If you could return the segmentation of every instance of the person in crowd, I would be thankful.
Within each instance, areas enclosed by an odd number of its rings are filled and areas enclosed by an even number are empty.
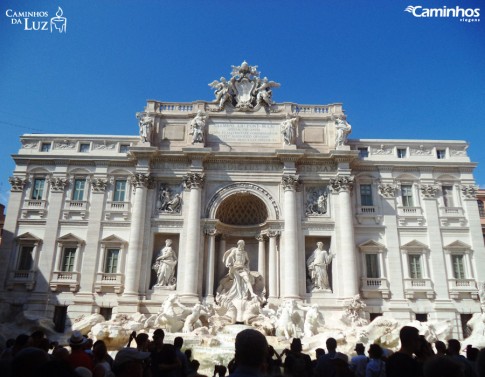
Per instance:
[[[205,375],[199,373],[198,370],[200,366],[200,362],[199,361],[194,359],[194,360],[191,361],[191,369],[192,371],[189,377],[209,377]]]
[[[434,356],[434,352],[432,348],[432,345],[428,342],[427,341],[423,335],[419,335],[419,343],[418,348],[415,352],[416,359],[421,365],[422,366],[426,361],[428,359],[433,356]]]
[[[422,377],[422,369],[420,364],[415,359],[413,356],[419,347],[419,331],[415,327],[405,326],[401,328],[399,336],[400,337],[401,345],[400,349],[388,358],[386,367],[387,377]]]
[[[479,351],[479,349],[474,347],[470,345],[467,345],[466,350],[466,357],[471,363],[475,363],[477,359]]]
[[[434,343],[436,351],[436,355],[441,356],[445,356],[446,354],[446,344],[443,342],[438,340]]]
[[[107,349],[106,344],[101,340],[97,340],[93,346],[93,360],[94,364],[93,373],[93,377],[114,377],[111,369],[111,365],[109,361]]]
[[[235,341],[235,370],[229,375],[232,377],[257,377],[265,373],[268,348],[268,344],[264,335],[258,331],[253,329],[245,329],[237,334]]]
[[[277,351],[270,345],[268,346],[267,367],[267,374],[270,376],[279,376],[281,375],[281,371],[282,363],[281,357]]]
[[[449,357],[444,355],[437,355],[428,359],[424,364],[423,369],[423,373],[424,377],[464,377],[464,372],[461,364]]]
[[[477,377],[473,367],[471,362],[464,356],[460,354],[461,348],[461,344],[458,340],[454,339],[450,339],[447,341],[448,345],[447,350],[447,354],[454,360],[461,364],[464,371],[464,377]]]
[[[227,372],[227,368],[223,365],[222,364],[220,365],[215,365],[214,368],[213,377],[225,377],[225,376]]]
[[[152,377],[177,377],[177,370],[181,365],[176,355],[175,347],[171,344],[163,344],[165,334],[161,328],[154,331],[153,338],[153,346],[150,357],[151,363]]]
[[[368,351],[369,357],[369,361],[366,366],[365,377],[386,377],[386,366],[384,361],[382,360],[383,352],[382,348],[377,344],[371,344]]]
[[[183,338],[179,336],[174,339],[174,345],[177,358],[179,360],[180,366],[177,371],[177,373],[178,377],[185,377],[188,375],[189,371],[189,367],[187,358],[185,354],[186,353],[183,353],[181,349],[183,345]]]
[[[336,352],[335,356],[334,357],[331,361],[334,367],[335,371],[335,377],[354,377],[354,373],[350,370],[348,360],[348,356],[340,352]]]
[[[363,344],[361,343],[357,343],[355,347],[355,352],[356,350],[357,355],[352,357],[350,363],[350,368],[353,372],[355,376],[356,377],[365,377],[366,367],[368,362],[368,358],[365,354],[365,348]]]
[[[38,348],[34,347],[25,347],[15,354],[11,363],[11,377],[37,377],[39,369],[49,362],[49,355],[44,351]]]
[[[84,347],[87,341],[87,339],[78,331],[73,331],[71,336],[69,339],[69,345],[71,348],[71,353],[68,358],[68,362],[71,367],[75,369],[80,366],[85,367],[91,371],[93,370],[94,365],[91,356],[86,353]]]
[[[113,371],[116,377],[143,377],[144,374],[145,362],[150,356],[150,352],[141,352],[134,348],[122,348],[116,355],[113,364]]]
[[[312,377],[312,368],[311,359],[309,355],[302,353],[302,344],[300,338],[294,338],[291,343],[289,351],[288,349],[283,350],[283,354],[287,356],[283,364],[284,370],[284,375],[292,377]]]
[[[326,341],[327,353],[319,358],[316,366],[314,372],[315,377],[320,377],[335,376],[336,372],[334,364],[336,364],[332,360],[336,359],[337,351],[336,352],[337,345],[337,341],[333,338],[328,338]]]
[[[485,377],[485,348],[482,348],[479,352],[476,363],[476,369],[478,377]]]

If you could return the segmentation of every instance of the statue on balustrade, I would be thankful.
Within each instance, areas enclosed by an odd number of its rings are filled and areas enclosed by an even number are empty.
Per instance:
[[[140,139],[142,142],[146,142],[150,143],[151,142],[154,124],[154,119],[147,114],[143,113],[137,113],[136,116],[139,121],[140,135]]]
[[[244,240],[239,240],[236,247],[232,247],[224,253],[223,262],[228,269],[227,275],[221,280],[216,293],[216,304],[234,312],[232,316],[234,321],[242,319],[243,313],[247,306],[254,298],[258,299],[262,304],[265,300],[264,278],[256,271],[250,271],[249,266],[249,257],[245,248],[245,244]]]
[[[175,267],[177,263],[177,257],[175,252],[171,246],[172,244],[172,240],[168,239],[165,242],[165,247],[162,248],[157,258],[153,267],[157,274],[157,282],[154,286],[161,287],[174,287],[176,282],[175,271]]]
[[[347,142],[347,138],[348,136],[351,132],[352,127],[351,126],[345,119],[337,118],[335,122],[336,126],[336,147],[345,145]]]
[[[286,118],[281,124],[281,133],[283,136],[285,146],[286,145],[292,145],[296,143],[296,137],[298,137],[298,125],[299,117],[293,117],[289,114],[286,114]]]
[[[323,242],[317,242],[317,247],[307,261],[307,266],[311,281],[312,291],[331,291],[331,284],[329,276],[330,267],[333,259],[334,255],[323,248]]]

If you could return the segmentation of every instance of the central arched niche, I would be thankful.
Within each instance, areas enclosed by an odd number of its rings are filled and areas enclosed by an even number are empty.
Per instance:
[[[248,192],[240,192],[231,195],[225,199],[219,206],[216,212],[216,217],[222,224],[237,226],[246,226],[264,224],[268,218],[268,212],[265,203],[258,197]]]

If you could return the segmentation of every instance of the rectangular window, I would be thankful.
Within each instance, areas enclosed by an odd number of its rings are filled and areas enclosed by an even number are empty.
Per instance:
[[[416,321],[423,322],[427,322],[428,320],[428,314],[426,313],[415,313],[415,315]]]
[[[359,157],[362,158],[364,158],[369,156],[369,152],[367,147],[363,148],[358,148],[359,153]]]
[[[108,249],[107,251],[106,262],[104,270],[105,273],[117,273],[117,269],[119,257],[119,249]]]
[[[43,178],[38,178],[34,179],[34,184],[32,192],[32,199],[37,200],[42,200],[45,183],[45,179]]]
[[[80,147],[79,151],[83,153],[86,153],[90,151],[90,144],[86,143],[82,143],[81,145],[80,143]]]
[[[129,151],[130,145],[122,144],[120,146],[120,153],[128,153]]]
[[[464,262],[464,256],[462,255],[452,255],[451,258],[452,258],[453,274],[454,278],[457,279],[465,279]]]
[[[397,157],[400,158],[405,158],[406,156],[406,149],[404,148],[398,148],[397,151]]]
[[[410,254],[409,256],[409,260],[410,278],[415,279],[422,279],[421,259],[421,255],[419,254]]]
[[[61,271],[68,272],[73,272],[74,270],[74,264],[76,252],[76,248],[67,247],[69,248],[64,248],[64,251],[62,260]]]
[[[364,206],[373,206],[372,190],[371,185],[372,184],[362,184],[360,185],[360,189],[361,205]]]
[[[126,180],[116,180],[115,183],[113,198],[113,201],[119,202],[123,202],[125,200],[126,184]]]
[[[453,187],[451,186],[442,186],[443,200],[445,208],[446,207],[452,207],[454,206],[453,195]]]
[[[402,185],[401,188],[402,194],[402,198],[403,206],[406,207],[414,207],[412,189],[412,185]]]
[[[479,211],[479,215],[481,218],[485,217],[485,206],[483,201],[481,200],[477,200],[477,203]]]
[[[437,149],[439,150],[436,150],[437,159],[445,159],[446,155],[446,150],[441,149]]]
[[[460,314],[461,323],[463,336],[464,339],[470,336],[472,332],[472,330],[468,324],[468,320],[469,322],[472,318],[472,314]]]
[[[367,254],[365,255],[366,259],[366,266],[367,278],[380,278],[379,267],[378,254]]]
[[[51,143],[42,143],[41,146],[41,152],[49,152],[51,148]]]
[[[112,316],[112,308],[102,307],[101,306],[99,314],[103,316],[107,322],[108,321],[111,320]]]
[[[86,183],[85,179],[75,179],[74,184],[73,196],[72,199],[76,201],[82,201],[84,197],[85,183]]]
[[[32,246],[22,246],[21,248],[20,257],[17,269],[21,271],[27,271],[31,270],[33,263],[33,251],[34,247]]]

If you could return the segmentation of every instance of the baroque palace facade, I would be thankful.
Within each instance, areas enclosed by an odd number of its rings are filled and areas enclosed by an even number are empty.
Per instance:
[[[274,304],[289,298],[317,305],[325,316],[339,313],[359,293],[371,318],[382,315],[401,320],[451,320],[455,336],[461,336],[467,319],[480,310],[480,285],[485,279],[485,255],[473,171],[465,141],[347,139],[351,131],[341,104],[305,105],[272,102],[272,90],[280,85],[259,76],[256,68],[244,63],[233,68],[230,80],[213,81],[214,102],[170,103],[149,100],[143,112],[137,114],[141,136],[25,134],[21,138],[22,147],[13,157],[16,162],[0,255],[0,304],[10,318],[21,310],[53,319],[59,330],[81,314],[156,313],[167,296],[175,291],[184,303],[217,302],[224,294],[224,278],[231,269],[227,251],[244,241],[249,273],[235,269],[241,285],[257,277],[257,295]]]

